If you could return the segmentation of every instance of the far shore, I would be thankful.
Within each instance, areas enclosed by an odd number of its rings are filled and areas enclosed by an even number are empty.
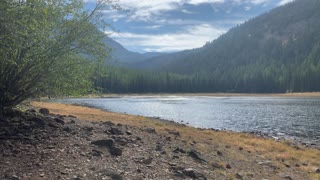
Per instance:
[[[145,93],[137,94],[139,93],[117,94],[109,93],[111,94],[104,94],[99,96],[91,95],[87,97],[91,97],[105,97],[103,98],[114,97],[133,96],[202,96],[221,97],[246,97],[250,96],[257,97],[320,97],[320,92],[303,92],[299,93],[260,93],[262,94],[256,93]]]

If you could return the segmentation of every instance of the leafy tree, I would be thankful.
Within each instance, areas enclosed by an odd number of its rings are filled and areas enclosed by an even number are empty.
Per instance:
[[[109,26],[102,19],[102,10],[109,5],[110,1],[99,1],[96,5],[94,9],[89,10],[84,8],[84,2],[81,0],[0,0],[0,111],[12,108],[26,99],[32,96],[42,94],[82,94],[93,90],[92,75],[97,72],[100,63],[104,61],[108,54],[108,49],[102,41],[104,34],[100,31]]]

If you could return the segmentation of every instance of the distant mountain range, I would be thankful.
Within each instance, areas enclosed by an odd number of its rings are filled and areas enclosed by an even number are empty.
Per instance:
[[[166,54],[164,53],[151,52],[149,53],[139,53],[130,51],[123,47],[121,44],[114,40],[108,37],[106,37],[105,36],[104,41],[112,50],[111,54],[112,54],[110,59],[108,59],[106,63],[120,66],[131,67],[140,62],[145,61],[148,59],[156,57],[162,55]]]
[[[131,67],[161,72],[178,74],[180,76],[162,76],[166,79],[159,78],[159,83],[166,83],[176,81],[184,84],[178,87],[185,86],[185,92],[189,87],[192,91],[203,92],[283,92],[320,91],[320,0],[296,0],[292,2],[274,9],[269,12],[245,22],[245,23],[233,28],[217,39],[205,45],[201,48],[163,55],[156,54],[152,57],[148,57],[137,53],[128,53],[121,45],[122,49],[114,52],[125,62],[130,62]],[[136,76],[142,79],[146,82],[148,77],[143,78]],[[165,85],[159,85],[160,88]]]

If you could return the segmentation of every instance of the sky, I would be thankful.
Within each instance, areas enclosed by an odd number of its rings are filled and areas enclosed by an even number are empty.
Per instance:
[[[141,53],[148,52],[174,52],[201,47],[207,42],[212,41],[217,38],[222,34],[227,32],[229,29],[257,16],[269,11],[274,8],[285,4],[293,0],[117,0],[116,4],[118,4],[123,10],[118,10],[111,8],[103,10],[104,17],[107,22],[111,24],[114,30],[111,34],[109,30],[105,32],[113,39],[120,43],[128,50]],[[93,6],[97,0],[85,0],[87,7]]]

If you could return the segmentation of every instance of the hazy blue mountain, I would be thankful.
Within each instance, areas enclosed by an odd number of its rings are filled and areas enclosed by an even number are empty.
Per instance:
[[[119,43],[116,41],[108,37],[105,37],[104,41],[112,50],[112,54],[111,58],[107,60],[107,63],[112,63],[110,64],[116,65],[130,67],[139,62],[144,61],[147,59],[156,57],[164,54],[162,53],[151,53],[153,52],[147,53],[141,53],[133,52],[128,50]]]

